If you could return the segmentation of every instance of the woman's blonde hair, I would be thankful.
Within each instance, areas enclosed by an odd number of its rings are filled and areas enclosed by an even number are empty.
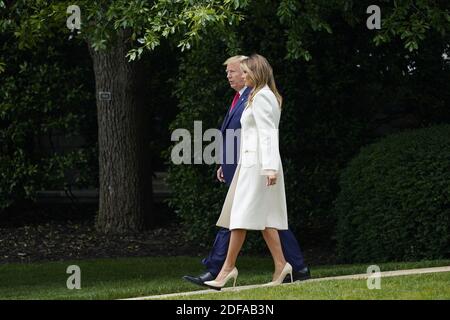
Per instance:
[[[273,74],[273,70],[266,58],[258,54],[254,54],[247,58],[242,60],[240,66],[241,64],[241,69],[247,73],[247,75],[253,84],[253,89],[248,100],[249,104],[253,102],[253,97],[267,84],[271,90],[277,98],[280,108],[282,104],[282,97],[278,91],[276,85]]]

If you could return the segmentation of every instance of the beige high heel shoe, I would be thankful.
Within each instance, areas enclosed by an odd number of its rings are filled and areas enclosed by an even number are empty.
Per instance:
[[[236,267],[234,267],[232,271],[227,274],[223,280],[219,281],[214,280],[210,281],[205,281],[204,284],[209,287],[216,290],[220,290],[225,286],[229,279],[234,278],[233,287],[235,287],[238,274],[238,271]]]
[[[285,278],[288,274],[290,274],[291,282],[291,284],[293,279],[292,272],[292,266],[288,263],[286,263],[281,273],[276,280],[273,281],[265,284],[264,286],[271,286],[278,285],[282,284]]]

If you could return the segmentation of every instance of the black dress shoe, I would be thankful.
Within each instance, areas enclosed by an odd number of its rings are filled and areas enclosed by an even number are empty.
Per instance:
[[[292,276],[293,274],[293,280],[292,282],[301,281],[307,280],[311,278],[310,270],[307,266],[299,271],[293,271]],[[284,283],[291,283],[291,279],[290,275],[288,274],[285,278],[283,282]]]
[[[197,285],[208,287],[203,283],[206,281],[211,281],[215,279],[215,276],[209,272],[207,272],[195,277],[187,275],[183,276],[183,279],[188,281]]]

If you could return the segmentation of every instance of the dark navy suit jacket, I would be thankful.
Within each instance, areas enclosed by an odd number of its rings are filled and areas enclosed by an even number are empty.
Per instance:
[[[241,129],[241,125],[240,121],[242,113],[245,107],[251,88],[247,87],[232,110],[227,112],[226,116],[222,124],[221,129],[223,139],[221,164],[224,178],[227,185],[230,185],[236,169],[238,160],[239,152],[239,144],[240,136],[233,134],[234,130]],[[229,136],[232,140],[228,139],[227,142],[227,137],[226,130],[231,128],[233,131]],[[227,155],[227,151],[230,152],[234,152],[232,158],[230,154],[229,156],[228,164],[226,160]]]

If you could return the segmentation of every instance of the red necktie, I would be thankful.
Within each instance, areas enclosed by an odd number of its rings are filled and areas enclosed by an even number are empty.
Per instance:
[[[237,91],[232,102],[231,108],[230,109],[230,113],[234,107],[237,103],[240,97],[239,91],[238,93]]]

